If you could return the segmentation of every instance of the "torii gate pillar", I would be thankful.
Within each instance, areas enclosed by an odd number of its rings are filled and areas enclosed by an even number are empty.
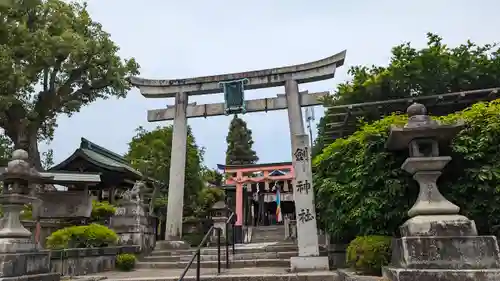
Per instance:
[[[170,165],[169,187],[168,192],[167,214],[165,236],[165,240],[172,241],[181,241],[182,233],[183,207],[185,176],[187,145],[187,119],[186,110],[188,102],[188,94],[180,92],[175,95],[175,115],[173,127],[172,146]]]

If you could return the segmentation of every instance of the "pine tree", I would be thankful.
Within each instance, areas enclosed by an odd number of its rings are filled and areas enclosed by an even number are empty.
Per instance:
[[[255,151],[252,148],[253,144],[252,135],[252,131],[247,128],[247,123],[236,115],[234,115],[229,127],[229,131],[226,140],[227,144],[226,159],[226,164],[229,165],[234,164],[232,165],[252,164],[257,162],[258,158]]]

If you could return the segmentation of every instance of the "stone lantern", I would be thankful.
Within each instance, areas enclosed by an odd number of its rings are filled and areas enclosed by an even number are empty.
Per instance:
[[[221,229],[221,240],[225,241],[224,238],[225,240],[226,232],[225,234],[226,229],[225,225],[228,218],[229,209],[224,201],[217,201],[211,208],[210,213],[211,219],[212,217],[214,227],[217,228]],[[217,237],[217,233],[215,230],[212,237],[213,241],[216,241]]]
[[[400,150],[409,149],[410,157],[406,159],[401,168],[411,174],[418,183],[420,190],[416,202],[408,212],[409,218],[400,228],[402,238],[394,240],[391,265],[383,269],[384,277],[390,280],[401,280],[449,281],[458,280],[463,281],[500,280],[500,253],[496,238],[492,236],[478,236],[475,223],[459,213],[460,208],[448,200],[439,192],[436,182],[441,174],[441,170],[452,160],[451,156],[439,156],[439,143],[448,143],[463,128],[463,124],[442,125],[430,118],[424,105],[415,103],[407,108],[408,122],[404,127],[392,127],[386,146],[388,150]]]
[[[23,150],[15,150],[12,155],[12,160],[8,163],[6,171],[1,175],[0,180],[3,181],[3,190],[0,196],[0,202],[4,211],[4,215],[0,222],[0,280],[38,280],[51,281],[60,280],[60,275],[57,273],[50,273],[50,252],[37,249],[36,245],[33,241],[31,232],[22,225],[19,217],[24,205],[37,201],[38,199],[32,196],[33,192],[34,184],[42,184],[51,178],[43,177],[36,170],[30,167],[28,153]]]

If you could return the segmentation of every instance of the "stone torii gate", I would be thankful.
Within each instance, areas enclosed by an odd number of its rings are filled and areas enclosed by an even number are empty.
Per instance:
[[[328,261],[319,256],[316,220],[313,191],[309,140],[304,129],[301,107],[320,105],[319,99],[329,92],[308,93],[299,91],[298,84],[319,81],[334,78],[336,68],[344,64],[346,50],[331,56],[320,60],[302,64],[270,69],[237,73],[172,80],[156,80],[131,77],[130,80],[133,85],[139,88],[142,95],[147,98],[175,98],[175,104],[162,109],[148,110],[148,122],[173,120],[173,134],[167,211],[166,234],[167,245],[181,247],[183,198],[185,179],[187,131],[187,118],[207,117],[249,112],[256,112],[287,109],[291,134],[293,164],[296,175],[293,185],[295,191],[299,185],[302,192],[293,192],[298,221],[297,225],[299,256],[291,260],[292,268],[296,270],[328,267]],[[279,94],[274,98],[244,100],[244,90],[285,86],[285,94]],[[225,103],[205,104],[188,103],[188,96],[193,95],[216,94],[221,92],[225,94]],[[242,216],[237,218],[236,226],[241,228]],[[236,191],[236,198],[244,192],[240,189]]]

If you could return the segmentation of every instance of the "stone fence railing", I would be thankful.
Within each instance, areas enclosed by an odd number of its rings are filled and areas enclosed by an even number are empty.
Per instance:
[[[116,246],[118,247],[95,248],[79,248],[60,250],[41,250],[50,252],[50,266],[51,272],[60,274],[64,276],[70,276],[92,274],[112,270],[115,268],[116,256],[122,253],[138,254],[140,250],[140,246]]]

